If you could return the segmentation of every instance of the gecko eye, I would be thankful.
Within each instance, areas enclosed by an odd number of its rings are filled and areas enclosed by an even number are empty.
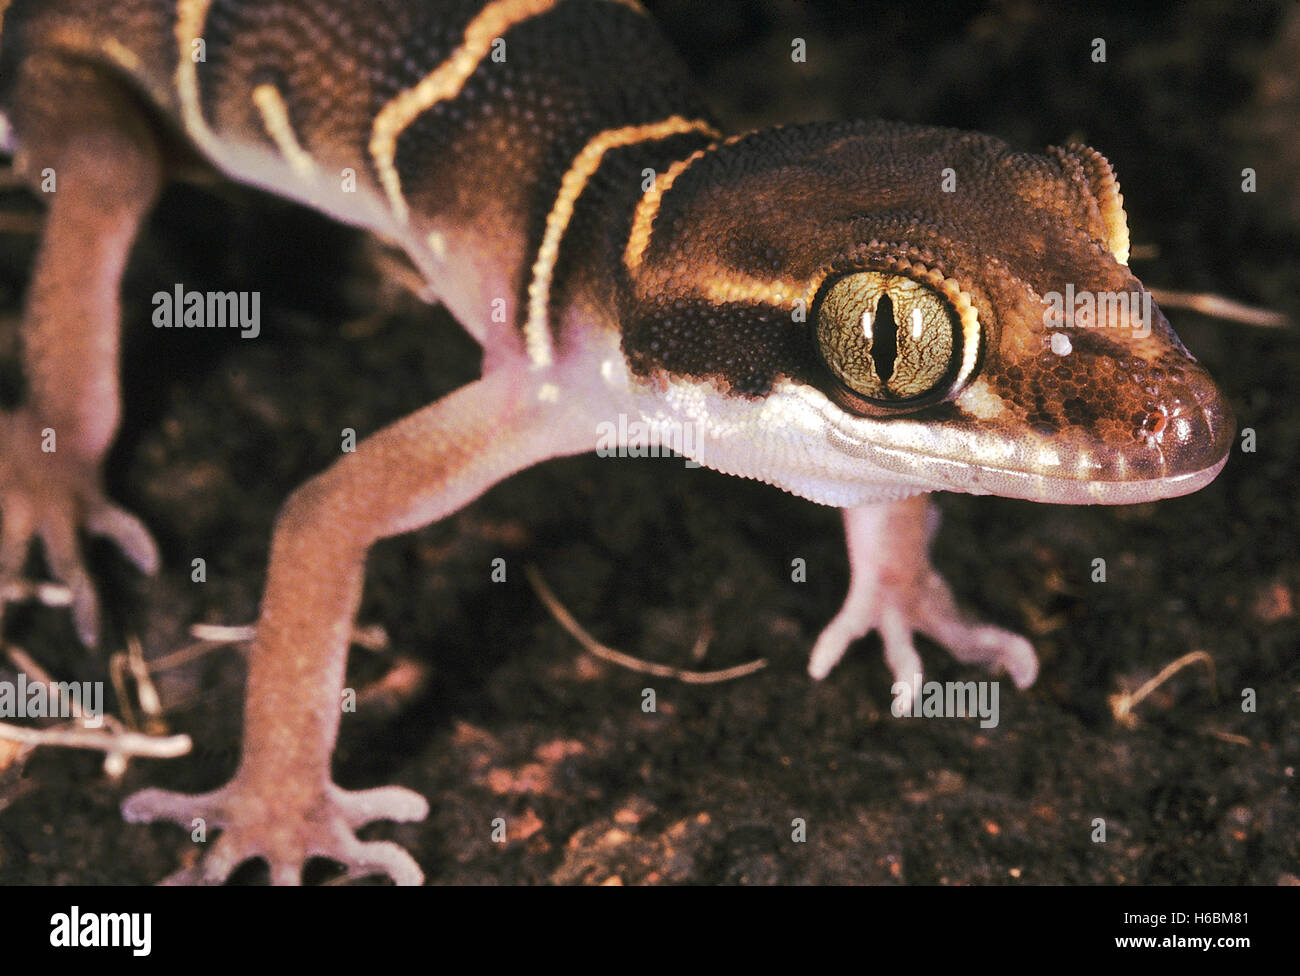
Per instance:
[[[947,392],[960,360],[958,352],[962,334],[957,317],[947,302],[930,287],[903,276],[865,270],[838,278],[824,295],[817,310],[817,336],[820,353],[835,377],[855,395],[879,405],[900,405]]]

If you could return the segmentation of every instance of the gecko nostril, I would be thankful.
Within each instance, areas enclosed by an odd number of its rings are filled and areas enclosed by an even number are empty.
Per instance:
[[[1161,409],[1153,413],[1147,414],[1144,418],[1142,426],[1144,432],[1155,437],[1159,437],[1165,429],[1168,423],[1168,415]]]

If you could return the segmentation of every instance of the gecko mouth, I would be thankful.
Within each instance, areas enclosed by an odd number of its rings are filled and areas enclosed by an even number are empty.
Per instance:
[[[1129,432],[1118,444],[1100,437],[1094,432],[1072,428],[1053,432],[1008,431],[1006,424],[968,419],[929,424],[907,420],[875,422],[864,438],[859,419],[828,415],[830,440],[840,449],[904,477],[913,475],[937,489],[1009,497],[1059,504],[1134,504],[1190,494],[1209,484],[1225,465],[1236,429],[1231,409],[1207,373],[1194,366],[1176,383],[1163,389],[1159,409],[1110,426]]]

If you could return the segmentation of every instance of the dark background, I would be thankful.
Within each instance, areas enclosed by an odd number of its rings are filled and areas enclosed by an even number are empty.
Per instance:
[[[402,840],[434,882],[1296,883],[1300,868],[1294,777],[1300,754],[1295,475],[1300,447],[1300,408],[1288,391],[1300,368],[1296,336],[1166,309],[1170,321],[1228,394],[1240,425],[1256,430],[1256,453],[1235,451],[1219,480],[1193,497],[1123,508],[1053,507],[993,498],[945,496],[935,559],[968,609],[1032,638],[1043,665],[1038,684],[1021,694],[1004,684],[998,728],[961,720],[899,721],[888,716],[890,677],[870,636],[820,685],[803,672],[813,640],[838,607],[848,578],[838,514],[761,485],[659,460],[571,459],[522,473],[448,521],[375,548],[360,621],[388,629],[390,658],[355,650],[351,680],[368,704],[345,721],[335,774],[349,788],[399,782],[429,796],[433,812],[424,824],[372,826],[364,835]],[[1299,15],[1290,3],[1097,3],[1069,13],[1044,3],[873,4],[650,1],[730,129],[786,121],[875,116],[985,130],[1025,150],[1082,138],[1110,157],[1122,182],[1140,277],[1150,286],[1212,292],[1300,316]],[[110,491],[153,527],[165,554],[161,578],[143,582],[106,546],[91,548],[109,615],[108,652],[138,633],[152,656],[183,646],[188,624],[254,619],[275,510],[293,488],[337,456],[341,427],[369,433],[474,377],[478,350],[450,319],[382,281],[360,236],[271,198],[231,187],[174,187],[147,229],[125,286],[127,420],[108,469]],[[242,675],[237,654],[223,649],[163,678],[173,728],[195,736],[195,754],[179,761],[133,763],[122,783],[108,780],[94,755],[47,749],[0,770],[0,883],[154,882],[194,853],[180,828],[125,825],[116,809],[127,792],[149,785],[205,790],[226,779],[236,763]],[[692,686],[617,670],[588,658],[548,615],[523,577],[530,562],[599,640],[651,661],[713,669],[767,656],[769,669],[726,685]],[[149,295],[178,281],[188,288],[261,290],[264,328],[260,340],[148,329]],[[9,612],[5,632],[61,680],[103,680],[107,657],[80,651],[65,612],[22,606]],[[0,295],[7,389],[17,390],[17,319],[35,237],[0,235]],[[1116,722],[1109,701],[1193,649],[1213,656],[1214,683],[1200,664],[1180,672],[1138,707],[1136,728]],[[922,641],[928,677],[948,681],[982,676]],[[514,840],[492,844],[489,821],[505,816]],[[36,213],[31,199],[9,191],[6,212]],[[208,583],[188,581],[194,556],[208,560]],[[1259,193],[1241,193],[1242,168],[1259,171]],[[807,39],[808,63],[790,62],[791,38]],[[792,558],[807,559],[808,582],[789,582]],[[507,560],[508,582],[489,582],[493,558]],[[713,635],[703,662],[689,652],[702,631]],[[1108,582],[1089,582],[1095,557],[1107,559]],[[807,843],[790,842],[793,818],[807,820]],[[1107,41],[1107,63],[1089,60],[1094,37]],[[644,687],[656,689],[658,712],[640,711]],[[1094,818],[1106,820],[1106,843],[1091,841]],[[1242,712],[1244,688],[1256,690],[1257,712]]]

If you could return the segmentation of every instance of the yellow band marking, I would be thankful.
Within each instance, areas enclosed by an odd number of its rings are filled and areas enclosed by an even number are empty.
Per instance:
[[[185,129],[200,147],[211,153],[215,147],[216,141],[214,134],[209,130],[203,117],[198,86],[197,64],[193,58],[193,42],[200,38],[212,0],[177,0],[175,35],[178,47],[178,57],[176,73],[176,87],[180,102],[181,116]]]
[[[559,252],[559,247],[577,201],[591,176],[598,169],[608,149],[694,131],[713,136],[717,134],[707,122],[672,116],[658,122],[606,130],[593,137],[575,158],[563,178],[556,198],[546,222],[542,243],[532,270],[532,276],[528,289],[528,317],[523,328],[527,353],[535,366],[543,367],[551,364],[551,339],[548,324],[548,310],[551,280]]]
[[[624,254],[624,263],[629,272],[635,272],[639,267],[652,235],[653,223],[657,216],[662,199],[677,179],[689,166],[716,147],[716,142],[703,149],[697,150],[689,156],[673,163],[666,172],[657,175],[652,185],[638,202]]]
[[[313,180],[317,174],[317,167],[309,154],[298,142],[288,115],[287,107],[279,90],[269,82],[256,86],[251,94],[252,101],[261,114],[266,130],[296,174],[305,180]]]
[[[93,32],[84,25],[60,25],[46,30],[42,40],[43,47],[90,60],[104,58],[129,73],[137,73],[143,64],[139,56],[116,38]],[[5,13],[0,8],[0,18]],[[0,23],[0,31],[4,30]]]
[[[764,279],[754,278],[734,270],[719,268],[715,273],[699,273],[700,285],[695,294],[717,304],[739,303],[760,304],[793,311],[799,299],[805,302],[805,312],[824,276],[820,276],[806,281],[783,281],[779,279]]]
[[[491,0],[466,26],[462,42],[449,58],[412,87],[401,92],[384,105],[374,119],[369,149],[382,186],[388,198],[391,209],[399,224],[405,225],[409,220],[409,212],[395,165],[397,142],[402,132],[421,114],[440,102],[457,97],[467,81],[501,36],[519,22],[547,13],[563,0]],[[636,0],[611,0],[643,14],[644,10]]]
[[[139,71],[141,67],[141,61],[138,55],[115,38],[109,37],[103,41],[103,50],[106,55],[117,64],[129,72],[134,73]]]
[[[468,79],[492,47],[494,41],[515,24],[548,11],[562,0],[492,0],[467,25],[462,43],[451,56],[414,86],[401,92],[383,106],[374,119],[369,149],[393,213],[401,225],[409,221],[409,210],[402,193],[400,178],[395,166],[397,141],[401,133],[421,114],[439,102],[457,97]]]

